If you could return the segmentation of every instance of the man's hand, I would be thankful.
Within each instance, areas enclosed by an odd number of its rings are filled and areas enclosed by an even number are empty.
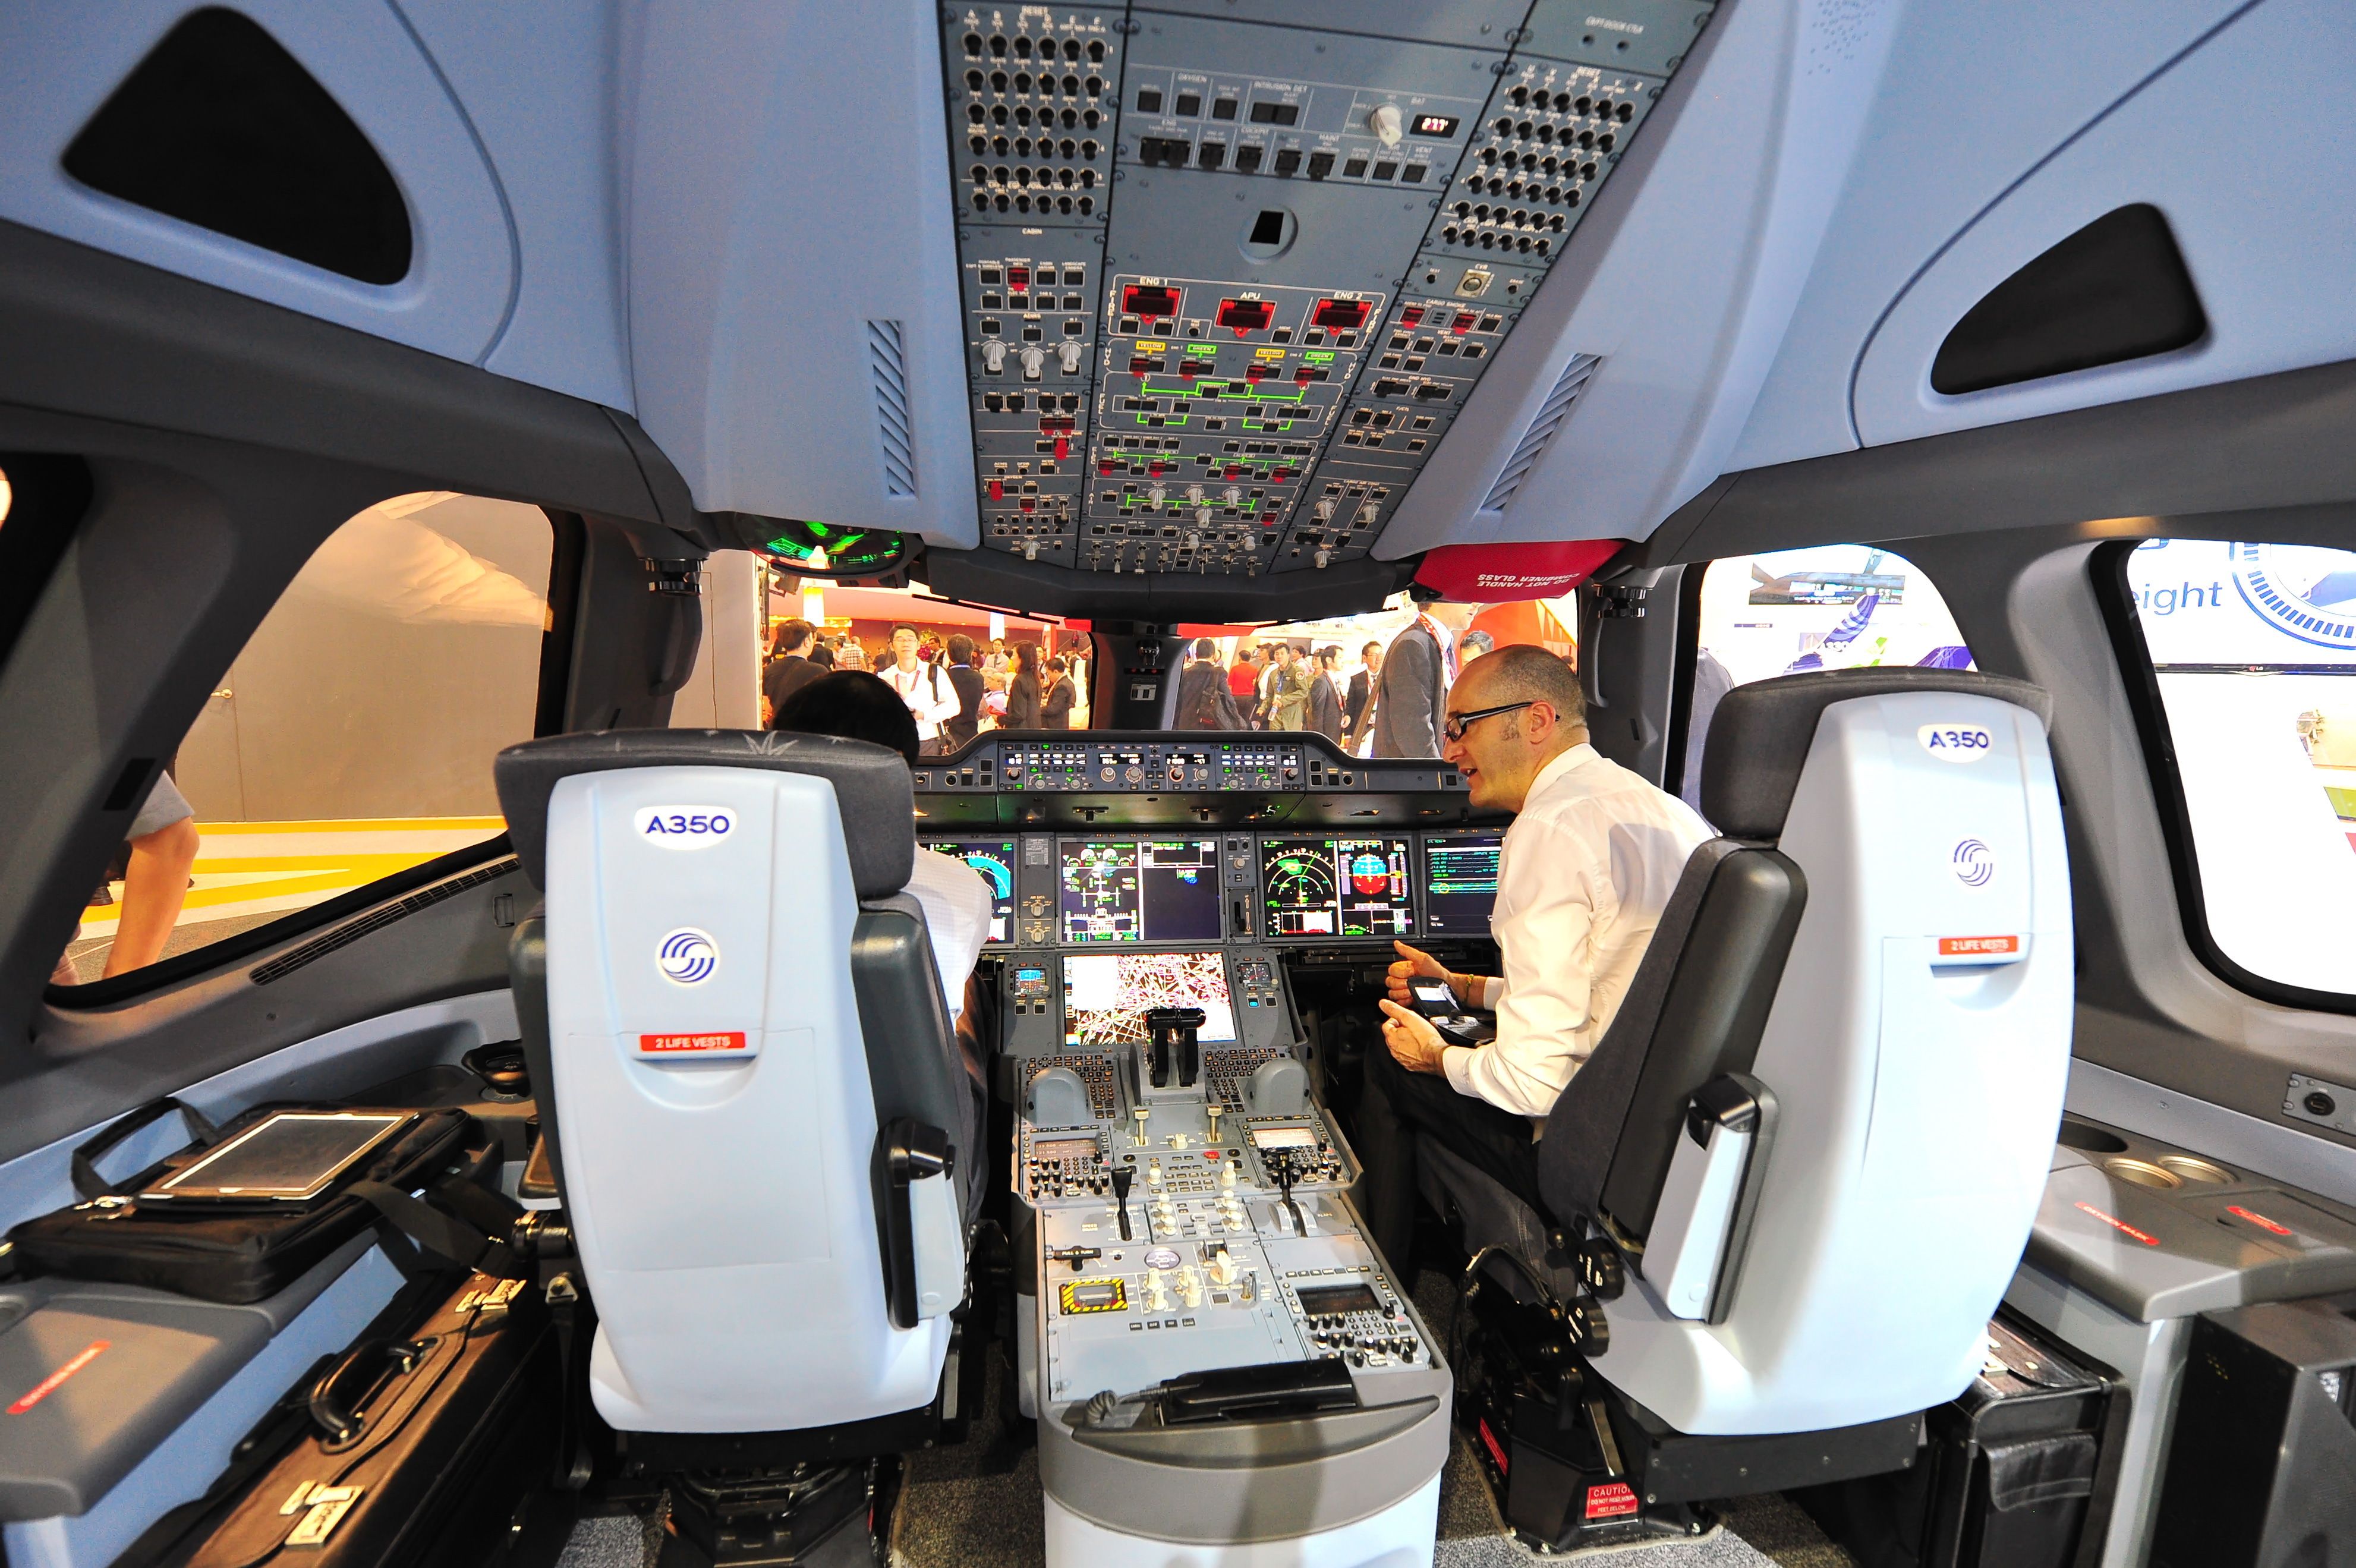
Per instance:
[[[1406,1070],[1436,1074],[1442,1072],[1442,1054],[1446,1047],[1429,1020],[1395,1002],[1386,999],[1379,1004],[1387,1016],[1382,1027],[1385,1042],[1396,1061]]]
[[[1403,942],[1394,940],[1394,946],[1401,960],[1389,965],[1387,973],[1387,990],[1389,999],[1403,1005],[1412,1005],[1409,982],[1418,978],[1440,981],[1448,984],[1461,1004],[1465,1003],[1468,982],[1473,977],[1456,976],[1430,955]]]

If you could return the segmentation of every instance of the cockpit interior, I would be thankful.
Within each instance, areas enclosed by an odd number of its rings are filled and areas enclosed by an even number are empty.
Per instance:
[[[1114,0],[1106,4],[23,0],[0,16],[0,1568],[1475,1567],[1589,1554],[1657,1568],[2308,1568],[2356,1562],[2356,13],[2324,0]]]

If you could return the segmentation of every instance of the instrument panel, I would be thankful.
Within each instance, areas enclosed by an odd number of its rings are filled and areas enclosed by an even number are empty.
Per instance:
[[[1502,826],[1398,832],[1333,833],[1039,832],[1003,836],[920,835],[925,847],[966,861],[992,886],[992,947],[1119,951],[1237,941],[1297,944],[1485,936],[1502,861]]]

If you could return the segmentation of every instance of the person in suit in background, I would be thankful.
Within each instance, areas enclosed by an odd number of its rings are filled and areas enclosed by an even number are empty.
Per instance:
[[[1040,727],[1040,712],[1044,693],[1044,683],[1039,645],[1028,642],[1018,642],[1015,649],[1015,671],[1008,687],[1006,713],[1001,726],[1012,729],[1028,729]]]
[[[1175,711],[1175,727],[1187,730],[1241,729],[1247,727],[1229,688],[1226,674],[1218,662],[1216,644],[1207,638],[1195,640],[1191,649],[1193,656],[1182,669]]]
[[[1343,702],[1335,673],[1341,651],[1338,646],[1329,646],[1315,652],[1312,670],[1308,727],[1339,743],[1343,733]]]
[[[1382,657],[1380,643],[1370,641],[1362,646],[1362,666],[1351,675],[1344,701],[1343,736],[1345,746],[1353,746],[1365,734],[1363,723],[1367,714]]]
[[[976,737],[985,690],[983,675],[974,667],[975,646],[971,638],[958,633],[950,637],[947,644],[948,677],[960,702],[958,714],[944,723],[944,733],[951,747],[961,746]]]
[[[764,671],[762,682],[764,727],[773,727],[775,713],[794,692],[826,674],[826,670],[813,661],[809,656],[815,639],[815,628],[809,621],[796,617],[779,622],[773,635],[770,660]]]
[[[1076,684],[1069,672],[1069,664],[1065,657],[1057,656],[1047,660],[1046,669],[1049,683],[1043,696],[1041,706],[1040,727],[1051,729],[1066,729],[1070,727],[1070,714],[1076,700]]]
[[[1429,603],[1420,607],[1415,621],[1395,637],[1384,654],[1376,687],[1374,756],[1380,757],[1439,757],[1438,725],[1447,693],[1455,677],[1454,638],[1478,607]]]

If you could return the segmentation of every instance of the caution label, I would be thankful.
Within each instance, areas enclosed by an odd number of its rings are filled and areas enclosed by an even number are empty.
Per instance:
[[[744,1031],[713,1031],[695,1033],[641,1034],[638,1047],[643,1055],[668,1055],[745,1050],[747,1036]]]
[[[111,1341],[102,1339],[91,1343],[64,1363],[6,1408],[7,1415],[21,1415],[28,1412],[111,1348]]]
[[[1639,1501],[1629,1484],[1614,1482],[1588,1487],[1583,1516],[1588,1520],[1632,1515],[1639,1511]]]
[[[2020,938],[2017,934],[1938,938],[1938,954],[1943,957],[1971,957],[2017,954],[2021,951]]]

